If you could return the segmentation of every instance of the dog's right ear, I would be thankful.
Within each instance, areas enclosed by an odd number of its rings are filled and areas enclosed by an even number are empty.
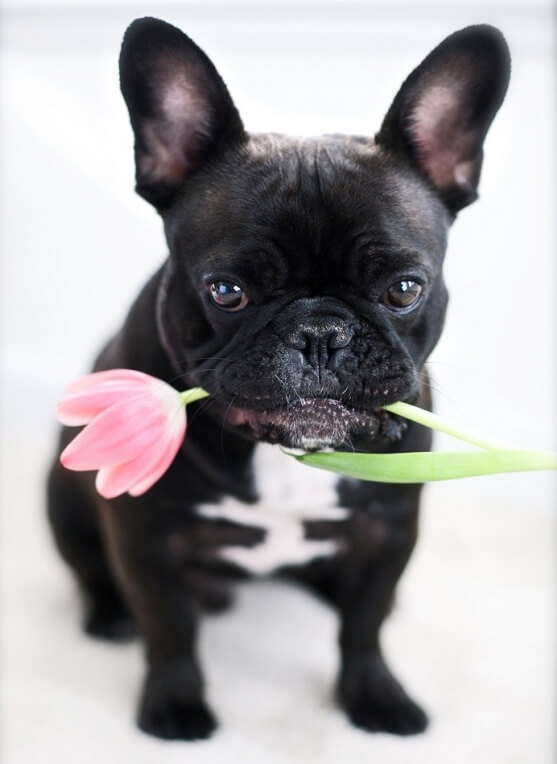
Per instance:
[[[187,176],[222,149],[242,142],[246,137],[241,120],[223,81],[210,60],[184,33],[169,24],[153,18],[143,18],[133,22],[125,33],[120,56],[120,80],[122,93],[128,108],[135,137],[136,191],[160,210],[168,207]]]

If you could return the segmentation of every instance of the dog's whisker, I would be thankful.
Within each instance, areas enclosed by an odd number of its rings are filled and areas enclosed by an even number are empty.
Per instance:
[[[225,454],[225,445],[226,423],[230,411],[233,406],[237,396],[233,396],[231,399],[227,407],[224,417],[222,418],[221,429],[221,452],[224,457]]]

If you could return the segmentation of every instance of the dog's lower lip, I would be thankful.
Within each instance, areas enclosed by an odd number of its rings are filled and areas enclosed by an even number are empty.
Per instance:
[[[248,420],[248,409],[246,408],[243,409],[234,407],[229,407],[226,413],[226,421],[234,425],[239,425],[246,424]]]
[[[285,412],[291,410],[298,411],[312,407],[317,408],[334,408],[352,413],[356,413],[361,411],[336,399],[324,398],[303,398],[290,404],[278,407],[271,407],[267,409],[251,407],[247,404],[243,407],[231,406],[226,413],[226,419],[230,424],[237,425],[247,424],[254,416],[260,415],[266,417],[271,417]],[[360,410],[369,414],[377,414],[379,409],[363,409]]]
[[[302,398],[288,405],[268,409],[231,407],[225,417],[229,424],[246,427],[255,439],[291,447],[299,447],[310,450],[328,447],[338,447],[356,437],[374,438],[380,430],[381,423],[379,412],[353,408],[336,399],[328,398]]]

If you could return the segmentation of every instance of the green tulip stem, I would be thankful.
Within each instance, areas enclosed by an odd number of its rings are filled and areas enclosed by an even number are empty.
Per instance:
[[[210,396],[210,393],[209,393],[200,387],[194,387],[196,388],[191,388],[179,393],[181,404],[185,406],[189,404],[199,400]]]
[[[517,448],[507,443],[489,438],[452,423],[440,416],[424,409],[402,402],[398,402],[384,407],[385,410],[392,413],[437,431],[442,432],[462,441],[486,450],[501,450],[508,451]]]

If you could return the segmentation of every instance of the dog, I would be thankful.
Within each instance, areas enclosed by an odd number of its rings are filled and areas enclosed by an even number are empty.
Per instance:
[[[276,447],[391,452],[429,450],[430,431],[386,413],[382,406],[401,400],[431,407],[425,364],[442,331],[448,296],[442,270],[448,230],[458,212],[477,198],[484,137],[505,96],[510,70],[509,51],[500,31],[486,25],[468,27],[449,36],[409,75],[397,94],[375,138],[339,135],[299,140],[276,134],[248,135],[224,82],[209,59],[184,33],[161,20],[146,18],[134,21],[126,31],[120,57],[121,87],[135,138],[136,190],[162,217],[170,255],[140,293],[121,330],[100,353],[93,370],[127,367],[149,373],[180,389],[201,385],[212,396],[189,407],[188,436],[167,473],[144,496],[104,500],[94,492],[92,473],[69,473],[55,460],[48,480],[48,513],[57,547],[76,577],[84,599],[84,631],[98,638],[121,639],[138,630],[146,645],[147,671],[138,708],[138,727],[159,738],[192,740],[209,737],[218,723],[206,701],[195,639],[200,611],[224,609],[231,602],[233,581],[255,575],[280,575],[305,586],[337,610],[340,622],[337,700],[353,724],[366,730],[407,735],[424,731],[429,719],[393,676],[382,655],[378,632],[391,607],[394,590],[416,542],[420,486],[369,483],[307,469]],[[76,431],[65,427],[59,445],[64,448]]]

